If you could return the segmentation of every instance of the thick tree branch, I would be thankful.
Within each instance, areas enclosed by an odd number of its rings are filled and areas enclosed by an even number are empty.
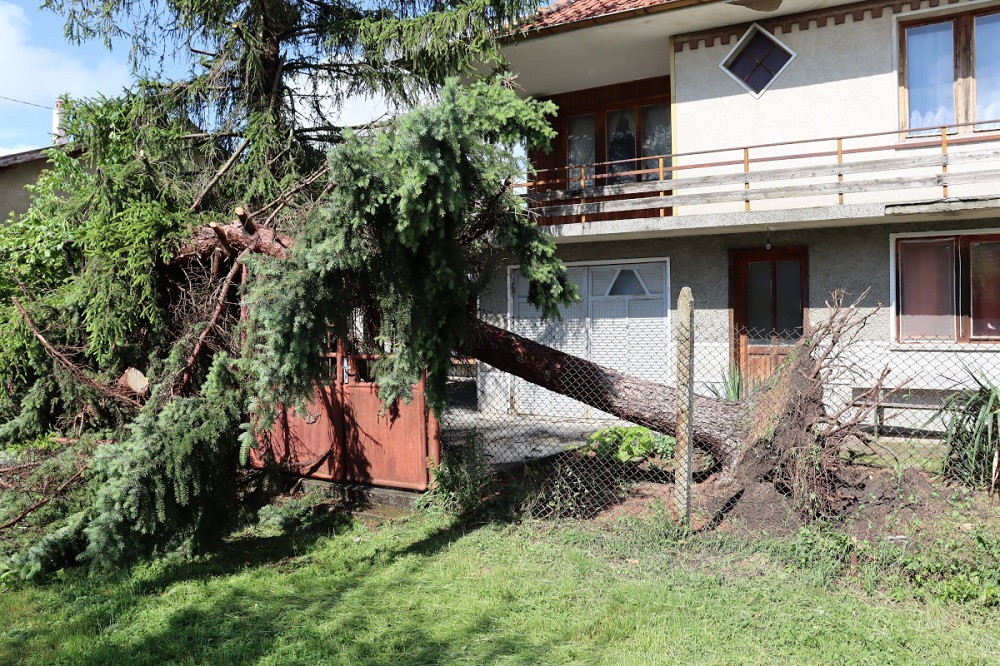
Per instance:
[[[33,323],[28,314],[15,296],[11,300],[21,315],[34,336],[48,353],[78,381],[85,384],[100,394],[111,398],[134,408],[141,409],[142,403],[100,384],[91,378],[80,368],[68,358],[53,347],[38,330]]]
[[[292,238],[261,226],[256,226],[256,233],[249,234],[237,220],[227,225],[212,224],[196,228],[188,241],[181,245],[170,263],[182,264],[195,259],[207,260],[216,252],[239,253],[246,251],[257,254],[262,254],[280,259],[286,258],[286,254],[293,244]]]

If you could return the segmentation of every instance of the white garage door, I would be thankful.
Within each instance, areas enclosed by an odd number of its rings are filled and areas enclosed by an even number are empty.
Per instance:
[[[666,381],[669,298],[668,289],[668,265],[666,259],[639,263],[596,265],[572,265],[568,267],[570,279],[579,286],[580,301],[562,309],[563,320],[559,322],[543,321],[538,310],[528,303],[528,286],[515,269],[512,276],[511,311],[514,332],[546,345],[620,371],[654,381]],[[515,411],[522,413],[568,417],[599,417],[604,413],[515,377],[512,388],[512,401]]]

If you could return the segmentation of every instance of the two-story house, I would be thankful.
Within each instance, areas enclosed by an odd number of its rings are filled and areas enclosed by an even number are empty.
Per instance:
[[[1000,2],[959,0],[728,0],[563,0],[541,11],[532,25],[508,41],[504,50],[526,94],[558,103],[557,136],[550,154],[533,154],[532,209],[551,230],[580,290],[581,302],[565,309],[563,323],[542,322],[528,302],[515,265],[498,279],[482,310],[504,314],[513,330],[606,365],[658,380],[672,381],[670,314],[681,286],[692,287],[696,308],[696,377],[704,389],[736,367],[747,380],[767,376],[808,323],[824,317],[830,292],[842,288],[855,295],[870,290],[865,307],[882,306],[853,349],[874,372],[889,363],[893,379],[927,391],[950,388],[1000,341]],[[510,404],[520,412],[565,412],[564,399],[516,380],[509,380]],[[861,375],[843,387],[845,394],[872,380]]]

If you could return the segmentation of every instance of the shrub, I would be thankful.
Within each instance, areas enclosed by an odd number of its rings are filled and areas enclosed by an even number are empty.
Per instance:
[[[647,428],[639,426],[613,426],[600,429],[587,438],[587,444],[599,460],[616,460],[620,462],[636,462],[654,454],[666,459],[673,459],[676,441],[674,437],[656,433]]]
[[[424,495],[423,500],[426,506],[440,509],[449,514],[459,516],[471,514],[479,510],[489,494],[491,483],[490,468],[483,452],[483,446],[476,432],[467,433],[464,446],[443,449],[440,464],[431,463],[430,470],[433,482],[429,491]]]
[[[333,525],[344,516],[338,511],[339,506],[323,493],[318,491],[306,491],[305,493],[265,505],[258,512],[258,527],[277,531],[286,534]]]

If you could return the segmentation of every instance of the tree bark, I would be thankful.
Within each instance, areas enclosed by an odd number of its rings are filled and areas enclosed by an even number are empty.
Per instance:
[[[620,418],[671,436],[676,433],[676,388],[630,376],[538,343],[480,320],[472,320],[463,352],[496,368]],[[710,453],[723,465],[723,477],[729,477],[738,463],[747,436],[746,405],[696,395],[694,403],[694,444]],[[284,259],[294,240],[259,226],[251,235],[239,221],[223,226],[217,225],[198,228],[176,259],[207,258],[217,252],[234,253],[247,251]]]
[[[217,253],[235,256],[243,251],[271,256],[280,259],[286,258],[287,251],[293,246],[293,240],[289,237],[262,226],[254,226],[252,234],[238,220],[226,225],[207,225],[195,229],[188,241],[183,243],[172,259],[172,263],[184,263],[196,259],[207,260]]]
[[[463,352],[496,368],[620,418],[668,435],[674,435],[676,427],[676,388],[630,376],[538,343],[480,320],[474,320]],[[694,445],[710,452],[723,466],[723,476],[736,464],[746,435],[744,405],[696,395],[694,406]]]

